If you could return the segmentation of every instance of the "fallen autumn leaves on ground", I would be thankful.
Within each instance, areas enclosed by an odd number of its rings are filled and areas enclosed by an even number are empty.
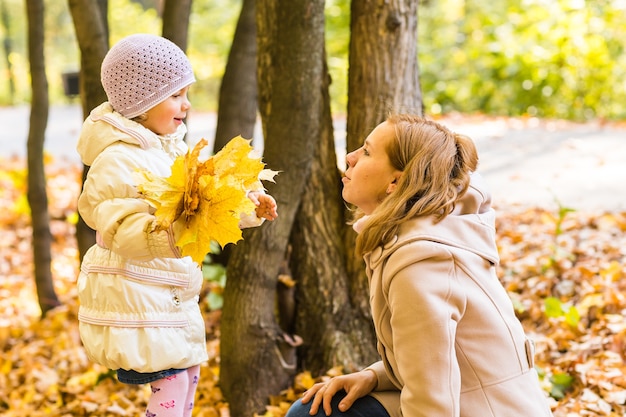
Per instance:
[[[500,278],[507,289],[526,330],[537,344],[536,366],[556,417],[591,416],[623,416],[626,412],[626,383],[624,357],[626,350],[626,327],[623,314],[626,304],[626,212],[586,213],[559,208],[497,207],[498,213],[498,240],[501,257]],[[26,173],[24,160],[3,158],[0,173],[0,202],[4,208],[0,213],[0,275],[0,414],[7,416],[135,416],[142,413],[150,389],[145,385],[138,389],[118,383],[113,374],[88,360],[80,344],[77,326],[77,301],[75,284],[79,264],[74,234],[75,203],[80,187],[81,168],[66,161],[46,161],[52,234],[54,238],[52,269],[56,290],[64,305],[40,321],[32,270],[31,235],[25,192]],[[229,410],[219,388],[219,311],[212,313],[203,301],[207,327],[207,344],[211,359],[202,368],[193,416],[228,417]],[[305,372],[296,377],[293,387],[271,399],[265,416],[282,417],[289,404],[314,380]]]

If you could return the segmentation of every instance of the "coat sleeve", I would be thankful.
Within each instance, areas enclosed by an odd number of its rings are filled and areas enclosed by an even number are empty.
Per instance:
[[[393,347],[395,362],[394,370],[402,383],[401,408],[404,417],[439,417],[458,416],[460,411],[460,397],[461,377],[455,349],[455,339],[457,324],[463,313],[465,299],[456,292],[454,259],[450,253],[435,249],[434,245],[426,244],[418,249],[410,245],[392,255],[395,261],[389,261],[383,279],[390,312],[391,343]],[[414,262],[416,249],[420,255],[420,260]]]
[[[377,377],[377,385],[374,391],[388,391],[397,390],[397,387],[393,383],[389,377],[385,369],[383,361],[378,361],[365,368],[373,371]]]
[[[125,152],[115,151],[105,152],[91,166],[78,203],[78,209],[86,224],[98,232],[101,241],[107,248],[128,258],[147,260],[159,257],[180,257],[180,250],[176,247],[173,230],[155,231],[156,220],[153,208],[138,195],[133,179],[133,171],[144,168],[139,163]]]

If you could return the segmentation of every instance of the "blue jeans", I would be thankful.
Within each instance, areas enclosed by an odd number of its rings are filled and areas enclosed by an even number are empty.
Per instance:
[[[347,411],[343,412],[338,410],[338,403],[346,396],[346,392],[342,390],[336,393],[331,401],[332,411],[330,417],[389,417],[388,413],[382,405],[375,398],[368,395],[357,399]],[[285,417],[312,417],[309,413],[312,400],[306,404],[302,404],[301,400],[298,400],[292,404]],[[325,417],[324,411],[320,404],[318,412],[315,416],[320,417]]]
[[[117,376],[119,381],[126,384],[143,384],[150,383],[163,378],[185,371],[187,369],[170,369],[154,372],[146,373],[142,373],[132,370],[117,369]]]

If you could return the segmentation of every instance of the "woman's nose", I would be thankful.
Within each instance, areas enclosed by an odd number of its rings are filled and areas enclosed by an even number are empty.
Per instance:
[[[354,163],[356,156],[355,158],[355,153],[354,151],[349,153],[346,156],[346,162],[347,166],[352,167]]]

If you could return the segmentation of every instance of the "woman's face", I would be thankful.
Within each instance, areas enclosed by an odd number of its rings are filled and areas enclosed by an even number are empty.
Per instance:
[[[140,122],[143,126],[149,129],[159,135],[163,135],[175,133],[178,128],[183,122],[191,105],[187,97],[189,87],[185,87],[155,106],[150,109],[146,112],[147,118]]]
[[[374,129],[366,139],[362,147],[348,154],[346,158],[348,167],[342,180],[344,185],[342,195],[345,201],[356,206],[366,214],[370,214],[395,187],[396,181],[402,173],[393,167],[386,152],[387,143],[396,135],[393,126],[384,121]]]

